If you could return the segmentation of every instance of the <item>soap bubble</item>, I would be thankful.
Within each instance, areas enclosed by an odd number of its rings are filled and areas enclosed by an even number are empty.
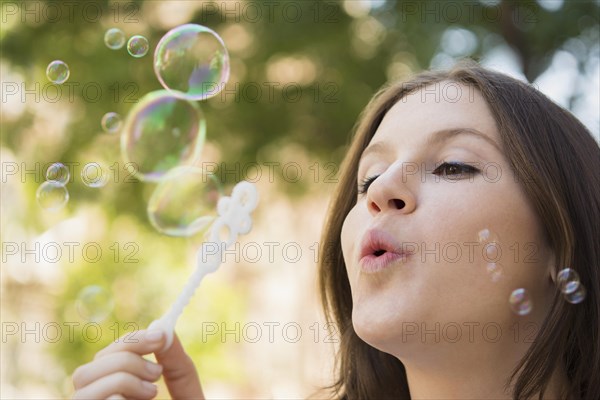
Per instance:
[[[39,204],[42,208],[48,211],[55,211],[60,209],[65,206],[69,199],[69,194],[64,184],[59,182],[50,180],[42,183],[38,188],[36,192],[36,197]]]
[[[497,243],[499,242],[499,238],[497,234],[489,229],[490,228],[485,228],[478,232],[477,236],[477,240],[479,243],[484,245],[490,243]]]
[[[573,304],[577,304],[581,302],[585,299],[586,295],[586,290],[584,286],[580,284],[578,284],[576,288],[571,292],[569,293],[564,295],[566,300],[571,303]]]
[[[147,39],[143,36],[139,35],[136,35],[131,37],[127,43],[127,49],[129,54],[137,59],[146,55],[149,49],[149,44]]]
[[[54,163],[49,166],[46,172],[46,181],[53,181],[60,184],[64,186],[68,182],[70,178],[70,174],[69,170],[66,166],[61,163]]]
[[[81,177],[84,184],[89,187],[95,188],[99,188],[105,186],[108,181],[109,177],[109,173],[106,168],[101,165],[102,164],[95,162],[87,163],[83,168],[81,172]]]
[[[137,178],[144,181],[158,181],[170,169],[179,165],[189,165],[199,158],[205,137],[206,125],[204,117],[198,105],[192,102],[176,97],[169,91],[161,90],[146,94],[132,109],[128,115],[121,132],[121,150],[125,163],[132,163],[135,167],[135,173]]]
[[[510,306],[514,313],[521,316],[526,315],[530,313],[532,309],[532,303],[530,299],[529,293],[523,288],[518,288],[512,292],[509,298],[509,302]]]
[[[52,82],[56,84],[61,84],[65,82],[69,77],[70,73],[68,65],[62,61],[56,60],[51,62],[48,66],[46,70],[46,75],[48,79]]]
[[[104,131],[108,133],[115,133],[119,131],[122,125],[122,121],[120,115],[114,112],[109,112],[103,116],[101,121],[101,125]]]
[[[215,218],[217,203],[222,193],[220,182],[213,174],[207,173],[200,168],[191,166],[181,166],[171,169],[161,180],[153,192],[148,204],[147,211],[150,222],[157,231],[170,236],[191,236],[202,231],[206,231]]]
[[[557,284],[561,292],[565,294],[569,294],[576,291],[580,285],[580,280],[578,275],[576,271],[570,268],[564,268],[558,272],[557,277]]]
[[[85,319],[92,322],[102,322],[112,311],[114,306],[114,302],[109,292],[100,286],[96,285],[92,285],[84,288],[79,292],[76,303],[76,307],[80,315]]]
[[[125,35],[123,31],[117,28],[112,28],[107,30],[104,37],[104,42],[106,46],[110,49],[115,50],[121,49],[124,45],[126,40]]]
[[[492,282],[497,282],[502,278],[503,272],[503,268],[501,264],[496,262],[490,262],[486,264],[486,269],[489,275]]]
[[[175,28],[166,33],[157,45],[154,56],[154,70],[159,81],[165,89],[177,91],[176,95],[192,100],[203,100],[216,95],[223,89],[229,77],[230,70],[228,53],[223,41],[216,32],[204,26],[193,24],[186,24]]]

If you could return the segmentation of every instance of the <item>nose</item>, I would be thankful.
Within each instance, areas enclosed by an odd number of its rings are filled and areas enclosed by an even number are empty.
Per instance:
[[[407,177],[402,175],[402,168],[399,164],[389,168],[376,179],[372,182],[367,191],[367,206],[371,215],[375,216],[382,212],[398,212],[403,214],[407,214],[413,212],[416,206],[416,201],[415,196],[407,183]]]

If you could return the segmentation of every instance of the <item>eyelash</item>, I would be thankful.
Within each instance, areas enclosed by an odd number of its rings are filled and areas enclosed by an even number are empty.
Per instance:
[[[444,162],[431,172],[435,175],[440,175],[446,177],[451,180],[457,180],[463,177],[463,175],[471,175],[480,172],[480,170],[470,165],[458,162]],[[366,193],[369,187],[380,175],[373,175],[362,180],[362,181],[358,186],[358,194],[362,194]],[[458,170],[453,173],[448,170],[451,168],[458,168]],[[456,178],[457,174],[459,178]],[[449,177],[453,177],[455,178],[448,178]]]

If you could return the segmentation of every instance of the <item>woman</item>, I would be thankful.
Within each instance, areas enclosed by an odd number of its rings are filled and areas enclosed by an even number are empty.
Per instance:
[[[462,64],[447,72],[424,72],[409,82],[386,87],[372,100],[362,116],[346,159],[324,233],[320,269],[320,288],[327,317],[336,323],[342,335],[332,396],[342,398],[491,398],[600,399],[600,278],[599,273],[600,247],[600,149],[585,127],[570,114],[524,83],[472,64]],[[127,397],[152,398],[156,392],[151,382],[163,374],[172,397],[204,397],[194,367],[177,340],[167,352],[157,354],[158,366],[140,357],[161,348],[164,339],[159,332],[136,332],[137,343],[116,342],[99,352],[94,361],[79,368],[74,375],[76,398],[107,397],[118,393]],[[588,293],[576,301],[559,290],[558,272],[568,266],[579,274],[578,293]]]

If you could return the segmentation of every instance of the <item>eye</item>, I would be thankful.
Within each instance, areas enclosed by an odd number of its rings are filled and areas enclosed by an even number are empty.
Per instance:
[[[369,187],[379,176],[380,175],[373,175],[375,176],[368,177],[362,180],[362,181],[358,186],[358,194],[362,194],[366,193]]]
[[[470,165],[458,162],[444,162],[436,168],[433,172],[434,175],[440,175],[450,180],[458,180],[472,175],[480,171],[480,170]]]

